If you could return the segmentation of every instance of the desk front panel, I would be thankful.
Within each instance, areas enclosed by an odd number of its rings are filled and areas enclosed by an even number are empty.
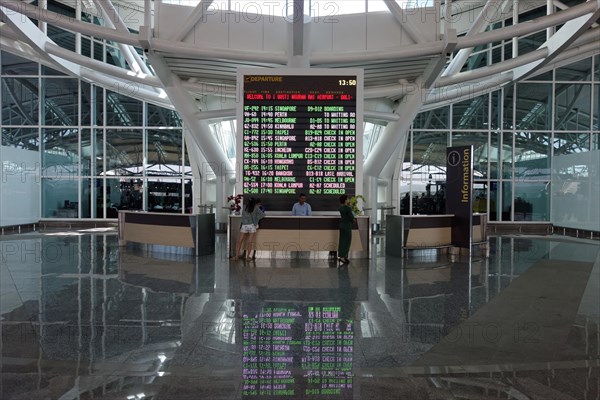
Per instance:
[[[259,251],[280,252],[322,252],[337,251],[339,236],[339,217],[310,217],[277,216],[273,217],[265,217],[261,222],[255,237],[255,249]],[[359,252],[363,256],[368,255],[369,245],[369,217],[358,217],[353,228],[350,252]],[[229,244],[231,256],[235,250],[235,245],[239,236],[239,229],[242,217],[236,216],[230,216]]]

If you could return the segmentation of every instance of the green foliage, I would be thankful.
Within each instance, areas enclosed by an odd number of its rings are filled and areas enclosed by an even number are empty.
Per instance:
[[[362,210],[358,208],[358,203],[359,199],[362,200],[363,204],[366,203],[366,199],[361,195],[357,195],[355,196],[350,197],[348,206],[349,205],[350,206],[355,216],[356,215],[362,215]]]

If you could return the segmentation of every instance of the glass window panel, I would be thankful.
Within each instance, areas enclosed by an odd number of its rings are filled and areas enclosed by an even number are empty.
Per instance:
[[[148,149],[146,174],[158,176],[177,176],[181,177],[182,173],[182,130],[147,130],[147,137]]]
[[[106,153],[104,159],[106,167],[105,175],[112,176],[141,176],[143,172],[143,163],[144,159],[143,144],[143,133],[141,129],[106,129]],[[96,166],[100,169],[100,163]]]
[[[512,141],[512,136],[513,136],[511,132],[502,133],[502,140],[503,138],[502,147],[502,177],[508,179],[512,178],[512,154],[513,150]]]
[[[140,101],[116,92],[106,90],[106,107],[107,117],[106,122],[107,126],[143,126],[143,103]]]
[[[501,200],[501,221],[511,221],[512,196],[512,182],[501,182],[502,191]]]
[[[549,182],[515,182],[515,186],[514,221],[549,221],[549,193],[548,195]]]
[[[461,72],[477,69],[488,65],[488,60],[489,52],[487,48],[488,46],[486,43],[485,45],[477,46],[474,51],[472,55],[471,55],[463,66]]]
[[[590,147],[590,133],[572,133],[554,132],[553,148],[554,156],[557,156],[567,154],[577,153],[589,151]]]
[[[49,38],[62,48],[64,48],[74,52],[75,50],[75,33],[70,32],[51,24],[47,24],[47,34]]]
[[[552,83],[518,83],[517,88],[516,113],[516,129],[539,130],[550,130],[552,126],[551,121]]]
[[[492,65],[496,63],[498,63],[502,61],[502,47],[496,47],[492,49],[492,56],[491,54],[492,60]]]
[[[499,177],[500,161],[500,133],[496,131],[491,132],[491,137],[490,143],[491,143],[489,155],[490,171],[490,179],[496,179]]]
[[[542,31],[529,35],[525,37],[519,37],[518,42],[519,55],[523,55],[539,48],[546,40],[546,31],[542,29]]]
[[[98,175],[102,168],[103,159],[102,154],[103,154],[102,139],[102,130],[92,129],[82,129],[81,134],[81,176],[93,176]]]
[[[78,218],[79,192],[79,180],[75,179],[49,178],[42,178],[42,218]]]
[[[143,206],[143,179],[134,179],[123,178],[119,179],[106,179],[106,200],[105,205],[107,218],[118,218],[118,210],[142,210]]]
[[[487,199],[488,195],[487,182],[480,180],[474,180],[473,187],[473,205],[472,209],[474,213],[487,213]]]
[[[38,125],[38,109],[39,105],[38,96],[38,78],[1,78],[2,89],[2,125]]]
[[[592,150],[600,150],[600,133],[592,133]]]
[[[488,111],[489,103],[487,95],[482,95],[468,100],[453,104],[453,121],[452,126],[456,129],[488,129]]]
[[[78,175],[78,168],[79,158],[78,143],[79,139],[78,130],[74,128],[54,129],[42,128],[42,175],[47,176],[76,179]]]
[[[594,57],[595,81],[600,81],[600,55],[598,55]]]
[[[181,213],[182,209],[182,179],[160,178],[148,178],[148,211],[159,212]]]
[[[592,58],[587,58],[585,59],[561,68],[556,69],[556,81],[589,81],[592,79],[591,76]]]
[[[571,131],[586,130],[590,129],[591,93],[591,85],[587,84],[558,84],[557,82],[555,91],[556,95],[555,120],[555,130],[567,130]]]
[[[123,68],[129,69],[126,60],[116,43],[108,41],[105,46],[106,52],[106,63]]]
[[[413,137],[413,164],[429,165],[441,167],[445,167],[446,163],[446,148],[448,145],[448,132],[414,132]]]
[[[78,126],[78,80],[69,78],[43,78],[43,92],[44,120],[46,125]]]
[[[504,60],[509,60],[513,58],[512,51],[513,46],[511,41],[505,41],[504,44]]]
[[[67,75],[59,71],[52,68],[48,67],[44,65],[41,65],[42,71],[42,75],[51,76],[67,76]]]
[[[449,106],[440,108],[436,109],[419,113],[415,119],[413,123],[414,129],[449,129]]]
[[[120,179],[120,192],[119,209],[134,210],[142,210],[143,208],[144,185],[144,181],[141,179]]]
[[[553,70],[552,70],[536,75],[534,75],[530,78],[529,78],[525,80],[532,81],[552,81],[553,79]]]
[[[498,199],[499,194],[498,189],[499,181],[491,181],[490,184],[489,197],[490,195],[489,206],[489,221],[498,221],[501,214],[499,207],[500,207],[500,202]]]
[[[593,113],[592,130],[595,131],[600,131],[600,85],[596,84],[598,85],[594,85],[594,90],[593,109]]]
[[[503,91],[500,90],[490,93],[491,99],[491,112],[490,129],[496,129],[501,128],[501,114],[502,110],[501,106],[502,92]]]
[[[92,54],[92,48],[91,44],[92,42],[89,38],[83,37],[81,39],[81,54],[87,57],[91,58]]]
[[[193,213],[197,213],[199,210],[194,211],[193,206],[193,184],[191,179],[186,179],[184,182],[184,197],[182,206],[185,211],[183,212],[191,214]]]
[[[452,146],[464,146],[473,145],[474,180],[475,179],[487,178],[488,162],[488,132],[452,132]]]
[[[514,172],[515,178],[520,180],[549,179],[550,173],[550,133],[515,132],[514,163]]]
[[[426,186],[430,180],[443,182],[445,181],[446,151],[448,144],[448,132],[414,132],[413,137],[414,144],[413,149],[412,180],[412,191],[421,193],[426,191]]]
[[[504,94],[503,111],[502,117],[503,123],[503,127],[506,129],[513,129],[514,125],[513,107],[514,89],[514,85],[510,85],[503,89]]]
[[[104,61],[104,43],[100,41],[94,40],[92,43],[92,48],[94,56],[94,59],[98,61]]]
[[[96,86],[93,92],[95,96],[92,100],[92,120],[95,121],[97,125],[104,125],[104,117],[105,113],[104,106],[104,89]]]
[[[25,128],[21,127],[17,128],[9,128],[3,127],[1,133],[1,145],[3,146],[12,147],[35,151],[39,151],[38,142],[39,144],[38,128]]]
[[[182,121],[179,115],[176,111],[165,108],[148,103],[147,106],[147,126],[166,127],[182,127]]]
[[[18,56],[12,54],[5,51],[2,51],[0,55],[1,65],[1,69],[0,71],[2,75],[36,75],[39,73],[38,67],[38,63],[34,62]]]
[[[87,178],[89,179],[81,179],[81,198],[80,196],[81,202],[80,206],[81,208],[81,218],[97,218],[94,216],[92,216],[91,185],[94,180]]]
[[[86,82],[81,81],[81,91],[80,95],[81,97],[81,101],[80,120],[82,125],[90,125],[91,121],[92,105],[92,91],[91,93],[92,88],[90,84]]]

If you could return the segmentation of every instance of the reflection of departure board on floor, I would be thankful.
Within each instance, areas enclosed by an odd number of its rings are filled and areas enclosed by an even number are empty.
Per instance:
[[[258,311],[243,311],[243,399],[262,398],[351,399],[353,392],[353,379],[352,375],[354,336],[352,310],[347,310],[337,306],[311,306],[300,308],[289,306],[277,305],[265,307]]]
[[[241,178],[238,182],[238,191],[247,196],[259,197],[268,210],[288,212],[300,193],[306,193],[314,211],[337,210],[338,206],[337,198],[343,194],[354,195],[362,183],[362,72],[354,70],[309,70],[266,70],[240,71],[240,85],[243,89],[243,100],[238,111],[238,158],[241,168]]]

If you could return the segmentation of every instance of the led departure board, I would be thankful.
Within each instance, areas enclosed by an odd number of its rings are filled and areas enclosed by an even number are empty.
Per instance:
[[[293,69],[278,70],[255,69],[251,70],[240,70],[238,79],[242,97],[238,111],[237,147],[238,161],[241,168],[237,191],[248,197],[259,197],[269,211],[289,211],[300,193],[306,194],[314,211],[333,211],[339,208],[338,197],[343,194],[353,195],[362,190],[362,85],[363,79],[361,70]]]
[[[336,306],[306,306],[299,308],[277,304],[272,307],[264,307],[257,311],[244,311],[243,316],[243,386],[242,393],[244,399],[286,398],[325,399],[353,399],[353,359],[354,333],[352,310]]]

